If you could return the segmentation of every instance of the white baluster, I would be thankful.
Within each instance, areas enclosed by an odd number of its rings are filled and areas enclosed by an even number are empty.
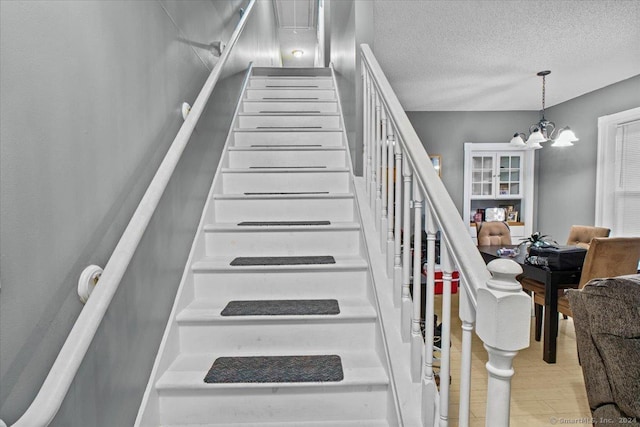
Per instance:
[[[370,114],[369,129],[370,145],[371,168],[370,172],[371,176],[370,199],[371,208],[375,215],[376,185],[377,180],[376,169],[376,125],[376,92],[371,78],[369,81],[369,110]]]
[[[440,418],[439,423],[440,427],[444,427],[448,426],[449,387],[450,369],[450,344],[451,322],[451,299],[452,277],[454,269],[449,253],[445,236],[442,236],[440,243],[440,259],[441,263],[443,288],[442,293],[442,313],[440,351]]]
[[[403,204],[402,199],[402,172],[403,156],[400,141],[398,140],[395,145],[395,188],[394,239],[394,294],[393,292],[394,307],[400,307],[402,295],[402,237],[401,228]]]
[[[388,130],[388,122],[386,109],[382,108],[381,113],[381,136],[380,140],[381,158],[380,187],[381,200],[380,209],[380,248],[383,254],[386,253],[387,248],[386,244],[387,226],[388,219],[387,214],[388,193],[387,192],[388,181],[387,176],[389,175],[388,166],[388,151],[387,147],[389,142],[387,138]]]
[[[422,385],[422,417],[423,425],[433,425],[435,417],[435,407],[436,385],[433,373],[434,333],[434,296],[435,266],[436,252],[435,254],[436,227],[432,212],[428,204],[425,205],[425,226],[427,237],[427,261],[425,299],[425,352]]]
[[[489,356],[486,366],[488,372],[486,426],[497,427],[509,427],[511,379],[514,373],[512,366],[513,359],[519,350],[526,348],[529,344],[530,322],[530,299],[523,291],[515,276],[522,274],[522,268],[512,260],[504,259],[498,259],[490,262],[487,266],[493,277],[487,281],[487,288],[478,288],[477,299],[477,334],[483,342]]]
[[[403,202],[403,262],[401,310],[401,335],[403,342],[409,342],[410,338],[410,331],[412,306],[410,292],[410,278],[411,274],[410,270],[411,266],[410,259],[411,251],[410,247],[411,225],[411,219],[410,215],[411,211],[412,170],[407,158],[403,164],[404,191]]]
[[[384,243],[387,247],[386,251],[387,255],[387,277],[393,277],[394,259],[394,224],[396,220],[394,216],[394,176],[395,178],[394,169],[395,166],[394,157],[395,137],[391,120],[388,120],[388,129],[387,133],[388,149],[387,160],[388,158],[387,175],[387,225],[386,238]]]
[[[460,377],[459,417],[459,427],[469,427],[470,407],[471,374],[472,358],[472,340],[473,326],[475,322],[475,310],[466,290],[466,286],[463,285],[461,280],[459,283],[459,316],[462,322],[462,339]]]
[[[382,125],[382,117],[383,111],[382,111],[380,99],[376,92],[375,99],[375,107],[376,111],[375,118],[375,139],[374,143],[375,155],[375,174],[376,178],[375,183],[375,190],[376,194],[375,205],[375,226],[376,230],[380,231],[381,211],[382,198],[381,200],[382,180],[382,133],[381,127]]]
[[[419,183],[416,178],[413,183],[414,211],[414,245],[413,268],[413,305],[411,327],[411,377],[414,382],[420,382],[421,378],[423,341],[420,328],[421,312],[421,287],[422,265],[421,259],[422,251],[422,210],[423,198]]]
[[[363,120],[363,133],[362,137],[363,141],[363,176],[366,194],[368,195],[370,190],[369,185],[369,167],[370,169],[369,145],[368,110],[368,73],[366,67],[365,62],[361,60],[362,78],[363,108],[362,114]]]

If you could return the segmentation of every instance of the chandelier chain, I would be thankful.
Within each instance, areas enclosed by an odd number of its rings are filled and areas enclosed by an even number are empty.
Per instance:
[[[545,104],[546,82],[546,77],[544,74],[542,77],[543,81],[542,88],[542,116],[544,117],[545,108]]]

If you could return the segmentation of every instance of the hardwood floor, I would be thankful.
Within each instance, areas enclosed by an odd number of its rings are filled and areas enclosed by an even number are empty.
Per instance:
[[[546,426],[563,423],[563,419],[581,425],[590,425],[585,420],[581,423],[573,420],[591,417],[585,390],[582,371],[578,363],[574,328],[572,318],[559,320],[559,327],[556,364],[548,364],[542,360],[542,343],[534,341],[532,317],[530,347],[520,352],[514,360],[515,375],[512,379],[512,388],[511,425],[519,427]],[[487,353],[478,337],[474,334],[472,348],[472,373],[470,415],[470,426],[485,426],[487,372],[485,366],[487,359]],[[451,401],[449,407],[450,426],[458,426],[458,421],[460,378],[461,323],[458,317],[458,295],[452,295],[452,328],[451,363],[452,369],[451,392]],[[436,295],[436,312],[440,311],[441,297]]]

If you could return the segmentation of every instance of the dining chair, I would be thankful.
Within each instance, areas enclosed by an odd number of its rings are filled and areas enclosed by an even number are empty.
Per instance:
[[[591,240],[595,237],[609,237],[610,233],[610,228],[578,225],[572,225],[570,231],[567,241],[567,245],[577,246],[588,250]]]
[[[507,223],[503,221],[493,221],[491,222],[480,222],[476,223],[477,241],[477,246],[487,246],[510,245],[512,244],[510,229]]]
[[[612,238],[602,237],[594,237],[591,241],[582,268],[578,289],[582,289],[586,283],[595,278],[606,278],[637,273],[640,256],[640,237],[616,237]],[[525,277],[521,277],[520,282],[524,290],[533,293],[535,308],[535,341],[540,341],[543,317],[542,313],[545,300],[545,284],[541,282]],[[558,289],[558,312],[568,316],[572,316],[568,300],[564,295],[564,289]]]
[[[580,248],[589,249],[591,240],[595,237],[609,237],[610,232],[610,228],[592,226],[572,225],[570,231],[567,241],[567,245],[576,246]],[[563,314],[564,319],[567,319],[567,315]]]

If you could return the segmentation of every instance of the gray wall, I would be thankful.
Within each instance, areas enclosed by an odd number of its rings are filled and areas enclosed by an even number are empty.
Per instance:
[[[346,0],[344,1],[331,1],[326,3],[325,7],[328,7],[330,17],[326,27],[330,34],[330,61],[334,67],[344,118],[345,126],[348,138],[351,157],[354,164],[359,164],[355,160],[355,149],[356,143],[355,139],[356,119],[355,111],[356,75],[355,44],[355,22],[356,4],[355,0]]]
[[[462,212],[463,202],[464,142],[470,142],[485,143],[508,142],[515,131],[527,129],[537,119],[537,112],[531,111],[468,112],[420,112],[408,111],[407,115],[426,149],[429,155],[442,155],[442,180],[458,210]]]
[[[345,126],[349,143],[350,153],[354,167],[354,172],[358,175],[362,175],[362,130],[360,125],[362,118],[361,64],[359,54],[359,45],[366,42],[373,50],[373,33],[374,29],[373,14],[373,2],[367,1],[339,0],[326,2],[325,6],[328,15],[326,31],[329,33],[330,59],[334,66],[344,115]]]
[[[363,106],[362,101],[363,97],[362,82],[362,65],[360,57],[360,48],[361,44],[368,44],[375,54],[374,35],[375,25],[373,7],[375,2],[369,1],[356,1],[356,7],[355,24],[356,28],[355,37],[355,74],[354,78],[355,86],[355,99],[350,102],[355,108],[354,114],[355,124],[355,139],[353,138],[355,145],[355,153],[352,157],[355,163],[354,173],[361,176],[363,172],[363,129],[361,125],[363,114]]]
[[[82,307],[75,290],[81,270],[92,262],[103,267],[182,122],[180,106],[184,100],[192,103],[217,59],[202,47],[215,40],[227,40],[239,19],[238,10],[247,0],[221,2],[210,0],[183,2],[166,0],[138,2],[67,1],[45,2],[18,1],[2,2],[0,45],[0,84],[1,96],[0,151],[0,418],[12,424],[31,403]],[[253,16],[172,179],[148,228],[54,425],[73,426],[131,426],[142,395],[218,160],[249,58],[264,66],[278,64],[278,48],[271,2],[258,2]]]
[[[570,226],[574,224],[593,225],[595,220],[595,197],[597,146],[597,123],[598,117],[619,112],[640,106],[640,75],[584,95],[547,109],[545,116],[560,126],[570,125],[580,139],[573,147],[555,149],[547,148],[538,151],[537,163],[539,172],[538,177],[539,186],[538,197],[538,228],[546,234],[550,234],[559,241],[566,241]]]

